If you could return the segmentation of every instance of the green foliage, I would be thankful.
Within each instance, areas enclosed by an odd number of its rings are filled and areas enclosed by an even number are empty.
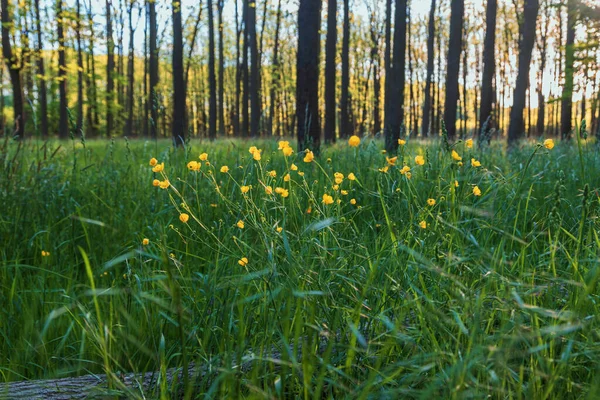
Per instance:
[[[582,140],[581,148],[526,146],[507,154],[497,141],[480,151],[461,142],[444,149],[437,145],[409,142],[386,172],[380,172],[388,163],[378,141],[364,140],[357,149],[341,144],[326,149],[311,163],[303,162],[304,153],[284,158],[274,142],[225,141],[196,144],[175,151],[168,142],[77,141],[69,142],[4,142],[1,146],[0,213],[0,355],[0,381],[70,376],[92,372],[160,371],[190,363],[212,367],[200,377],[189,381],[197,391],[213,397],[398,398],[463,398],[467,397],[536,398],[578,398],[597,394],[600,344],[598,198],[600,160],[593,146]],[[206,151],[210,165],[203,163],[197,172],[185,166]],[[153,157],[166,164],[164,173],[153,173],[148,162]],[[266,193],[265,186],[288,188],[290,197]],[[152,179],[169,179],[173,187],[164,190],[152,185]],[[261,161],[255,161],[247,149],[252,143],[262,149]],[[336,171],[345,175],[338,191],[333,189]],[[165,384],[156,389],[166,396],[178,392]],[[458,151],[465,165],[452,159],[449,150]],[[423,167],[414,164],[417,153],[426,157]],[[331,194],[334,204],[323,204],[323,194]],[[187,223],[180,222],[180,213],[191,215]],[[480,160],[483,167],[472,167],[470,159]],[[412,176],[399,172],[407,164]],[[473,186],[481,188],[481,196],[474,196]],[[253,186],[245,196],[239,188]],[[588,172],[583,180],[581,162]]]

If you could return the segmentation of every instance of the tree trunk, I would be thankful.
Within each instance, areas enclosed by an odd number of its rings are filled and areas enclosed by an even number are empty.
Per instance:
[[[431,97],[431,86],[434,69],[434,60],[435,56],[434,51],[435,21],[436,0],[432,0],[430,9],[428,25],[427,52],[427,73],[425,85],[425,94],[423,109],[422,134],[423,137],[427,137],[430,132]]]
[[[217,96],[215,65],[215,45],[214,30],[213,7],[212,0],[207,0],[208,14],[209,57],[209,138],[212,140],[216,139],[217,125]]]
[[[298,152],[309,148],[318,154],[320,146],[319,99],[318,93],[319,85],[319,66],[320,38],[319,34],[322,0],[300,0],[298,15],[297,79],[296,90],[296,115],[298,146]]]
[[[37,43],[37,53],[38,79],[39,107],[40,119],[39,119],[42,137],[47,138],[48,136],[48,126],[47,95],[45,69],[43,54],[42,29],[41,26],[41,17],[39,3],[40,0],[35,0],[34,4],[36,17]],[[77,32],[81,32],[79,28]],[[77,3],[79,6],[79,1]]]
[[[278,0],[275,34],[272,63],[272,77],[270,97],[270,111],[269,113],[270,129],[271,136],[274,134],[274,124],[276,109],[276,100],[277,92],[279,89],[279,85],[281,74],[280,70],[279,49],[279,42],[282,14],[282,1]],[[279,119],[278,128],[281,124],[281,119]]]
[[[243,30],[242,63],[242,82],[243,86],[241,110],[242,116],[242,136],[249,136],[250,115],[249,114],[249,99],[250,95],[249,92],[250,88],[249,81],[249,73],[248,56],[249,44],[248,31],[249,7],[248,2],[251,0],[243,0],[243,15],[242,17],[244,26]]]
[[[575,50],[574,46],[575,36],[575,24],[576,20],[575,9],[575,0],[567,0],[567,29],[565,53],[565,75],[561,101],[561,138],[565,140],[570,140],[572,128],[572,99],[574,87],[574,68]]]
[[[464,0],[451,0],[451,7],[450,31],[447,61],[446,92],[444,111],[444,121],[448,136],[451,140],[456,137],[456,127],[457,105],[459,94],[459,83],[460,59],[462,47],[462,37],[464,10]]]
[[[65,46],[64,33],[62,0],[56,0],[56,7],[57,28],[58,46],[58,73],[59,97],[59,137],[62,139],[66,139],[69,134],[69,130],[67,92],[67,79]]]
[[[373,95],[374,99],[373,110],[373,125],[372,134],[374,135],[378,134],[381,130],[380,100],[381,96],[381,74],[379,50],[379,45],[380,35],[378,32],[376,16],[372,12],[371,19],[371,60],[374,70],[373,72],[374,76]]]
[[[347,138],[353,134],[353,127],[350,120],[351,116],[350,104],[351,100],[349,92],[350,81],[349,66],[350,61],[349,56],[350,34],[350,15],[349,0],[343,0],[344,13],[342,46],[341,59],[341,70],[342,68],[341,85],[340,112],[340,138]]]
[[[133,38],[135,33],[133,22],[133,14],[134,0],[130,0],[130,4],[128,12],[129,16],[128,23],[129,21],[129,49],[127,71],[127,100],[126,104],[127,112],[127,118],[124,135],[133,135],[134,100],[134,56],[135,58],[134,49],[134,42]]]
[[[114,114],[114,71],[115,67],[114,52],[114,46],[112,22],[111,12],[112,0],[106,0],[106,19],[107,41],[107,75],[106,98],[107,105],[106,116],[106,135],[109,139],[113,133]]]
[[[520,36],[519,53],[518,70],[517,78],[513,96],[513,105],[511,109],[508,133],[508,142],[511,147],[522,137],[524,129],[524,120],[523,113],[526,101],[526,95],[533,47],[535,42],[536,27],[536,23],[522,23],[522,33]],[[538,0],[525,0],[523,15],[523,21],[536,21],[538,12],[539,4]]]
[[[385,120],[384,125],[386,150],[390,153],[396,153],[398,142],[404,119],[404,102],[406,47],[406,32],[407,0],[396,0],[394,37],[393,44],[393,56],[391,60],[389,77],[386,85],[385,104]]]
[[[181,3],[177,0],[173,0],[172,5],[173,41],[172,68],[173,78],[173,106],[172,137],[175,148],[184,145],[187,131],[186,110],[186,88],[184,76],[183,51],[183,39],[181,9]]]
[[[236,36],[236,77],[235,100],[235,105],[233,119],[234,135],[241,136],[240,111],[240,106],[243,72],[242,66],[240,62],[240,39],[242,32],[242,28],[240,22],[239,24],[238,0],[236,0],[235,7]]]
[[[484,137],[488,137],[488,132],[494,128],[493,112],[494,90],[493,81],[495,73],[495,68],[496,64],[495,55],[496,24],[497,10],[497,0],[488,0],[486,8],[486,32],[484,41],[483,62],[483,72],[481,88],[481,101],[479,125],[480,132]]]
[[[250,45],[250,79],[249,83],[250,87],[250,103],[251,115],[250,120],[251,136],[255,137],[259,136],[260,119],[261,115],[260,90],[259,84],[260,80],[259,64],[256,28],[256,0],[249,0],[247,18],[248,38]]]
[[[150,109],[150,134],[153,139],[157,139],[158,115],[158,99],[157,88],[159,80],[157,38],[157,24],[156,5],[154,1],[150,0],[148,2],[149,24],[149,96],[148,101]]]
[[[324,138],[326,143],[335,143],[336,139],[336,64],[337,42],[337,0],[328,0],[327,21],[326,56],[325,75],[325,119]]]
[[[226,134],[224,111],[224,106],[225,102],[224,97],[225,90],[224,85],[225,59],[223,35],[224,28],[223,21],[223,16],[224,0],[217,0],[218,18],[218,30],[219,34],[218,41],[219,63],[218,84],[218,100],[217,104],[218,124],[219,133],[222,135]]]
[[[77,53],[78,78],[77,91],[77,116],[76,127],[78,135],[83,135],[83,106],[84,102],[83,95],[83,55],[81,33],[81,9],[80,0],[76,0],[76,31]]]

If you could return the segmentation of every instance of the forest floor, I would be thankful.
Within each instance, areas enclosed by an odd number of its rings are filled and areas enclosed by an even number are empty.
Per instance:
[[[76,376],[85,374],[161,371],[190,364],[209,365],[213,373],[188,381],[188,389],[216,398],[366,398],[598,398],[600,394],[600,247],[599,228],[600,155],[596,144],[583,141],[567,144],[529,143],[509,153],[500,142],[483,149],[460,140],[451,147],[410,141],[400,147],[397,160],[382,152],[382,142],[364,138],[357,148],[343,141],[314,158],[276,141],[217,141],[174,150],[168,141],[2,142],[0,157],[0,382]],[[145,396],[166,398],[178,390],[164,383]],[[143,397],[133,389],[126,397]]]

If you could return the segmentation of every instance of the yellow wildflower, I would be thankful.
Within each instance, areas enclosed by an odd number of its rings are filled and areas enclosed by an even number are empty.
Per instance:
[[[334,201],[332,196],[328,195],[329,194],[325,194],[324,193],[322,202],[326,205],[334,204],[333,203]]]
[[[251,188],[251,186],[241,186],[240,189],[243,194],[244,194],[248,193]]]
[[[309,163],[313,161],[314,159],[314,153],[310,150],[307,149],[305,155],[304,160],[302,160],[306,163]]]
[[[356,205],[357,201],[356,203],[356,199],[352,198],[350,201],[350,204],[355,205]]]
[[[393,166],[395,165],[398,158],[397,156],[395,157],[391,157],[393,158],[386,157],[386,161],[387,161],[389,165]]]
[[[257,147],[255,146],[251,146],[249,149],[249,153],[252,154],[253,154],[257,151],[258,151]]]
[[[481,163],[477,160],[473,158],[471,158],[471,163],[472,167],[480,167],[481,165]]]
[[[334,191],[340,190],[339,189],[339,185],[335,184],[337,185],[333,185],[332,188]]]
[[[156,173],[158,173],[164,170],[164,161],[163,163],[157,164],[152,168],[152,171]]]
[[[423,220],[420,222],[419,223],[420,228],[425,229],[427,228],[427,224],[426,221]]]
[[[158,179],[154,179],[152,183],[154,187],[158,187],[160,185],[160,181]]]
[[[353,174],[352,172],[348,174],[347,178],[352,181],[355,181],[356,179],[355,174],[354,176],[354,172]]]
[[[283,228],[281,227],[277,227],[276,230],[279,234],[280,233],[283,231]]]
[[[382,167],[384,168],[379,168],[379,172],[386,173],[387,173],[387,172],[389,168],[389,166],[385,165],[387,166]]]
[[[344,175],[338,172],[337,171],[334,175],[334,179],[336,184],[338,184],[338,185],[342,183],[344,178]]]
[[[293,154],[293,150],[292,147],[288,146],[284,148],[283,147],[282,151],[284,155],[284,156],[288,157],[292,155]]]
[[[479,187],[477,186],[476,185],[473,189],[473,194],[476,196],[481,196],[481,192],[482,193]]]
[[[348,195],[348,191],[346,190],[341,190],[341,194],[345,196],[346,195]]]
[[[41,253],[42,257],[46,257],[50,256],[50,252],[49,252],[42,250]]]
[[[409,173],[410,169],[410,167],[406,165],[404,166],[400,169],[400,173],[403,175],[407,173]]]
[[[416,164],[421,166],[424,165],[425,161],[424,157],[420,155],[419,155],[415,157],[415,162]]]
[[[202,161],[207,161],[208,159],[208,154],[206,153],[202,153],[201,155],[200,153],[199,159]]]
[[[220,169],[220,172],[223,173],[228,173],[229,171],[229,167],[225,165],[226,166],[222,166]]]
[[[469,149],[471,149],[473,146],[473,139],[467,139],[465,142],[466,147]]]
[[[271,177],[275,178],[277,176],[277,172],[274,170],[271,171],[270,172],[269,170],[268,175]]]
[[[157,159],[153,157],[153,158],[150,159],[149,164],[150,166],[154,167],[158,163]]]
[[[290,146],[289,141],[279,141],[278,144],[279,145],[278,150],[282,150]]]
[[[249,262],[247,258],[246,257],[242,257],[238,262],[239,265],[243,267],[245,267],[248,263]]]
[[[283,179],[285,181],[283,182],[287,182],[290,181],[291,177],[289,173],[285,175]]]
[[[398,139],[398,143],[400,146],[404,146],[406,144],[406,140],[402,139]]]
[[[427,204],[430,206],[434,206],[436,204],[436,200],[432,198],[430,198],[427,200]]]
[[[191,171],[199,171],[201,167],[201,164],[196,161],[191,161],[187,164],[187,168]]]
[[[260,161],[261,159],[261,151],[263,150],[256,150],[253,154],[253,159],[257,161]]]
[[[245,225],[244,221],[240,220],[239,220],[236,225],[238,228],[243,229],[244,229]]]
[[[189,219],[189,215],[185,213],[181,213],[179,217],[180,221],[184,223],[187,223]]]
[[[407,179],[411,179],[412,175],[411,172],[406,172],[405,175]]]
[[[454,182],[454,186],[457,187],[459,187],[459,183],[456,179]]]
[[[170,183],[168,179],[164,179],[166,180],[160,182],[159,185],[160,188],[163,189],[167,189],[170,185]]]
[[[271,195],[273,192],[273,190],[271,186],[266,186],[265,188],[265,192],[269,195]]]
[[[303,177],[305,173],[301,171],[299,171],[298,174],[299,176]]]
[[[145,238],[142,241],[142,245],[145,246],[146,246],[150,243],[149,239]]]
[[[354,147],[358,147],[361,141],[359,137],[355,135],[354,135],[350,137],[348,141],[349,146]]]
[[[295,171],[299,170],[298,169],[298,168],[295,164],[291,164],[290,169],[290,170]]]
[[[555,145],[553,139],[546,139],[545,141],[544,139],[543,145],[545,148],[549,150],[553,149]]]
[[[451,155],[453,159],[453,160],[457,161],[461,161],[462,159],[462,157],[454,150],[453,149]]]

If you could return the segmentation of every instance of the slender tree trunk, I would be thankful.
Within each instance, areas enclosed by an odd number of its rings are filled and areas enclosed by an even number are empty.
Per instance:
[[[248,27],[248,39],[250,43],[250,63],[251,67],[250,74],[250,100],[251,116],[250,120],[251,132],[251,136],[255,137],[259,136],[260,121],[261,113],[260,90],[259,84],[260,80],[259,61],[256,28],[256,4],[255,0],[249,0],[247,19]]]
[[[349,90],[350,82],[349,65],[350,61],[349,56],[350,32],[350,15],[349,0],[343,0],[344,13],[342,46],[341,61],[341,67],[342,71],[341,82],[340,115],[340,137],[345,138],[351,136],[353,133],[353,127],[350,120],[351,116],[350,104],[351,100]]]
[[[148,0],[149,28],[149,95],[148,102],[150,109],[150,133],[152,138],[156,140],[157,139],[158,117],[158,98],[157,89],[159,80],[157,38],[157,24],[156,5],[153,0]]]
[[[243,84],[242,103],[242,136],[248,136],[250,132],[249,131],[250,120],[249,109],[250,93],[248,56],[249,44],[248,31],[249,7],[248,2],[251,0],[243,0],[243,14],[242,18],[244,22],[243,36],[242,69],[242,80]]]
[[[468,119],[468,91],[467,87],[468,69],[467,65],[468,55],[468,36],[466,27],[464,27],[463,50],[462,58],[463,66],[462,70],[463,78],[462,86],[463,88],[462,105],[460,114],[461,114],[462,129],[461,130],[461,136],[463,139],[466,135],[466,130]]]
[[[225,59],[223,35],[224,28],[223,21],[223,16],[224,0],[217,0],[218,18],[218,30],[219,34],[218,39],[219,62],[218,85],[218,100],[217,107],[219,134],[226,135],[225,119],[224,114],[225,103],[224,96],[225,91],[224,86]]]
[[[374,13],[371,16],[371,60],[374,70],[373,72],[374,76],[373,94],[374,98],[373,107],[373,123],[372,134],[375,135],[381,131],[380,98],[381,100],[381,73],[379,49],[380,34],[378,32],[376,17]]]
[[[274,133],[274,126],[276,110],[276,97],[279,90],[279,83],[281,78],[279,54],[279,45],[281,24],[282,12],[282,1],[278,0],[274,45],[272,63],[272,77],[270,97],[270,110],[269,114],[270,118],[270,132],[272,136]],[[281,119],[279,119],[278,126],[281,126]]]
[[[574,70],[575,50],[574,46],[575,36],[575,25],[576,19],[575,0],[567,0],[567,34],[565,52],[565,77],[562,94],[561,103],[561,138],[565,140],[570,140],[572,129],[572,99],[574,88]]]
[[[209,56],[209,137],[212,141],[216,138],[217,126],[217,95],[215,67],[215,47],[214,28],[213,5],[212,0],[207,0],[208,14]]]
[[[480,131],[486,138],[489,131],[494,128],[493,112],[494,90],[493,81],[495,73],[496,60],[495,59],[495,49],[497,5],[497,0],[488,0],[486,8],[486,32],[484,41],[483,62],[483,72],[481,90],[481,101],[479,125]]]
[[[415,131],[415,115],[413,106],[414,106],[415,95],[414,92],[414,76],[413,59],[413,55],[410,48],[412,41],[411,29],[412,21],[410,12],[408,12],[407,33],[407,46],[408,48],[407,53],[408,57],[409,85],[408,83],[409,88],[408,95],[409,93],[408,107],[410,112],[409,117],[409,135],[415,136],[419,133]]]
[[[77,52],[78,79],[77,92],[77,124],[76,128],[79,135],[83,135],[83,120],[84,116],[83,107],[84,103],[83,90],[83,56],[81,32],[81,9],[80,0],[76,0],[76,30]]]
[[[386,150],[390,153],[396,153],[398,142],[404,119],[404,100],[405,78],[406,36],[407,0],[396,0],[393,52],[393,56],[390,67],[389,81],[386,86],[385,105],[386,108],[384,125]]]
[[[184,76],[183,51],[183,39],[181,9],[181,3],[177,0],[173,0],[172,7],[173,37],[172,71],[173,71],[173,107],[172,136],[175,147],[184,145],[187,131],[186,110],[186,88]]]
[[[107,75],[106,98],[107,107],[106,114],[106,135],[109,139],[112,136],[114,120],[114,72],[115,68],[113,30],[112,25],[111,9],[112,5],[112,0],[106,0],[106,19],[107,41]]]
[[[535,42],[536,27],[536,23],[523,23],[520,38],[519,50],[518,73],[513,96],[513,105],[511,109],[508,133],[508,142],[511,147],[522,137],[524,129],[524,121],[523,112],[526,101],[526,93],[533,47]],[[523,21],[536,21],[538,13],[539,4],[538,0],[525,0],[523,16]]]
[[[336,139],[336,66],[337,40],[337,0],[328,0],[327,23],[326,53],[325,78],[325,121],[324,138],[326,143],[335,143]]]
[[[235,101],[235,107],[233,123],[234,127],[234,134],[237,136],[241,136],[240,111],[240,106],[243,72],[242,66],[240,62],[240,46],[242,30],[241,24],[239,22],[238,4],[238,0],[236,0],[235,7],[236,35],[236,78]]]
[[[48,126],[47,93],[46,85],[45,68],[43,54],[42,27],[41,29],[41,16],[39,4],[39,0],[35,0],[34,4],[36,17],[37,43],[37,56],[38,76],[39,109],[40,117],[39,121],[42,135],[44,138],[48,137]],[[77,3],[79,6],[79,1]]]
[[[124,132],[125,136],[134,134],[133,124],[134,110],[134,56],[135,58],[134,49],[134,37],[135,31],[133,23],[133,14],[134,0],[130,0],[129,11],[129,16],[128,20],[129,24],[129,49],[127,69],[127,101],[126,105],[127,111],[127,119]]]
[[[319,82],[319,66],[320,38],[319,34],[322,2],[321,0],[300,0],[298,15],[297,77],[296,94],[296,114],[298,145],[298,152],[310,148],[318,155],[320,148],[319,98],[318,94]]]
[[[65,47],[63,13],[62,0],[57,0],[56,3],[57,28],[58,46],[58,73],[59,95],[59,137],[62,139],[66,139],[69,134],[67,90],[66,60]]]
[[[430,9],[428,25],[427,52],[427,73],[425,87],[423,111],[422,134],[423,137],[427,137],[430,132],[431,97],[431,86],[434,69],[434,60],[435,56],[434,51],[435,23],[436,0],[432,0]]]
[[[453,140],[456,136],[456,127],[457,105],[459,94],[459,87],[458,83],[463,35],[462,35],[464,12],[464,0],[451,0],[451,15],[450,26],[449,47],[447,60],[446,93],[444,112],[444,120],[447,131],[448,137]]]

